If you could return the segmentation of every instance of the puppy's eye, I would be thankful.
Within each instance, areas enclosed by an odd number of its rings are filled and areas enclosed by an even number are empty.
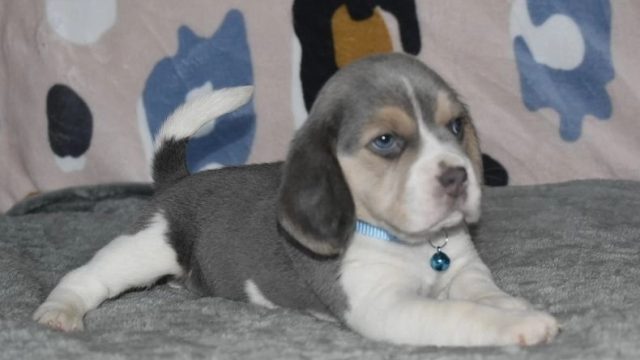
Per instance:
[[[404,141],[400,138],[392,134],[384,134],[377,137],[370,142],[369,148],[375,153],[381,156],[386,157],[395,157],[401,153],[403,149]]]
[[[452,134],[457,138],[460,139],[463,137],[464,133],[464,121],[462,117],[458,117],[448,122],[447,127]]]

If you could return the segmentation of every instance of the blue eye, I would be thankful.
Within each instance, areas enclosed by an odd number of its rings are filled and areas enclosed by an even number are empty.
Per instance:
[[[450,131],[456,138],[460,139],[463,137],[464,133],[464,129],[463,118],[459,117],[454,119],[448,123],[447,127]]]
[[[393,157],[398,155],[402,152],[403,148],[403,140],[391,134],[384,134],[377,137],[371,141],[370,145],[370,149],[375,153],[381,156],[386,157]]]
[[[387,149],[392,147],[395,143],[395,137],[389,134],[385,134],[380,136],[373,140],[373,144],[376,148],[381,149]]]

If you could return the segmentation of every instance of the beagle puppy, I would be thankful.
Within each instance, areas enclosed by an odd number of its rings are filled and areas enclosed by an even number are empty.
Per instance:
[[[251,97],[251,87],[222,89],[182,106],[166,121],[157,137],[152,173],[158,191],[128,231],[101,249],[87,264],[66,274],[34,314],[35,321],[63,331],[82,330],[84,314],[130,288],[147,286],[168,275],[183,280],[186,287],[201,294],[240,300],[271,307],[285,307],[331,316],[368,338],[400,344],[450,346],[531,345],[549,341],[559,332],[555,318],[534,308],[527,302],[500,291],[474,248],[466,224],[479,220],[482,170],[478,140],[470,115],[454,90],[422,62],[404,54],[377,55],[353,63],[336,73],[323,87],[304,125],[296,132],[285,162],[218,169],[189,175],[185,165],[185,148],[190,136],[212,119],[241,107]]]

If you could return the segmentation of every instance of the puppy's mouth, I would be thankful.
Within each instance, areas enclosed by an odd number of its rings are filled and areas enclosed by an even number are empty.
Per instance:
[[[457,227],[464,223],[473,223],[477,221],[480,214],[479,201],[474,201],[474,197],[467,192],[464,195],[455,199],[451,199],[444,204],[441,203],[439,212],[437,208],[427,212],[423,220],[415,219],[411,222],[405,224],[399,223],[392,223],[386,222],[386,226],[399,238],[404,239],[407,244],[421,244],[438,235],[444,230]]]
[[[474,194],[479,192],[472,190],[470,185],[467,184],[458,196],[448,199],[447,209],[443,212],[443,216],[440,220],[433,223],[431,227],[434,231],[438,231],[443,228],[457,225],[459,222],[464,221],[467,223],[473,223],[479,220],[480,212],[479,197]]]

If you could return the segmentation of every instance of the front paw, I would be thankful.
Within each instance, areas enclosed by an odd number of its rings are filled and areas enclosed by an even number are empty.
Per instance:
[[[501,309],[510,310],[534,310],[533,306],[526,300],[522,298],[513,297],[508,295],[501,295],[496,295],[483,297],[475,300],[476,303],[493,307]]]
[[[523,312],[517,312],[510,314],[505,314],[503,325],[498,330],[498,342],[502,345],[511,345],[528,346],[550,342],[557,334],[559,330],[557,320],[552,316],[546,313],[537,311],[525,311]]]
[[[72,305],[53,302],[45,302],[37,309],[33,316],[33,319],[38,322],[53,329],[66,332],[83,330],[83,312]]]

